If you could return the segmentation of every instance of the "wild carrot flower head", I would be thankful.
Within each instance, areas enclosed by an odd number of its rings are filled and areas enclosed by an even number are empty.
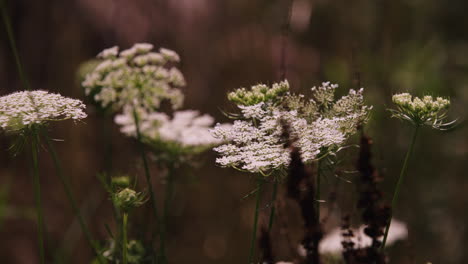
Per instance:
[[[17,92],[1,97],[0,98],[0,127],[5,130],[10,131],[17,131],[25,129],[33,125],[44,125],[51,121],[57,121],[70,119],[79,120],[86,118],[85,105],[79,100],[64,97],[59,94],[50,93],[45,91],[37,90],[35,91],[25,91]]]
[[[215,162],[224,167],[232,167],[246,171],[266,173],[288,167],[290,160],[290,150],[285,148],[285,144],[291,141],[300,149],[303,161],[308,162],[319,158],[319,154],[330,151],[335,150],[344,143],[348,136],[355,132],[358,124],[365,122],[370,108],[363,105],[362,90],[357,91],[351,90],[349,94],[336,101],[333,96],[337,85],[325,83],[318,88],[312,88],[312,98],[306,99],[304,95],[289,94],[289,83],[285,81],[270,87],[263,85],[254,85],[250,91],[242,88],[228,95],[229,100],[236,103],[241,112],[231,127],[217,125],[212,131],[213,136],[222,140],[227,143],[213,149],[221,155]],[[284,138],[284,124],[288,124],[290,138]]]
[[[166,100],[169,101],[174,109],[178,108],[182,105],[183,99],[183,95],[179,88],[185,86],[185,80],[181,72],[173,65],[180,60],[179,56],[173,51],[162,48],[157,52],[152,51],[153,45],[145,43],[137,43],[132,48],[119,52],[118,47],[114,47],[104,50],[96,56],[102,60],[100,64],[96,66],[92,72],[88,73],[82,84],[87,95],[92,97],[98,104],[104,108],[111,107],[115,110],[119,109],[127,105],[138,107],[151,111],[159,108],[162,101]]]
[[[164,113],[156,112],[147,113],[141,110],[137,113],[140,131],[143,142],[158,150],[163,150],[176,156],[184,154],[196,154],[221,143],[221,140],[213,137],[210,133],[209,129],[211,129],[214,123],[214,118],[207,114],[201,115],[197,110],[184,110],[174,112],[172,117]],[[123,113],[115,117],[115,122],[121,126],[121,132],[129,136],[137,137],[134,115],[132,109],[126,108]]]
[[[430,126],[436,129],[442,129],[442,130],[455,123],[455,121],[449,122],[445,122],[447,115],[447,111],[450,106],[450,100],[440,97],[433,98],[432,96],[424,96],[422,99],[418,97],[414,97],[408,93],[403,93],[399,94],[395,94],[392,99],[398,109],[391,109],[394,117],[409,121],[417,126],[426,125]]]

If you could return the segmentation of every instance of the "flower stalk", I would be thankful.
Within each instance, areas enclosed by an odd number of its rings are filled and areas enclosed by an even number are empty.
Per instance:
[[[160,236],[160,240],[162,241],[162,233],[160,225],[162,225],[159,217],[156,200],[151,180],[151,176],[149,168],[148,161],[146,156],[144,144],[142,141],[142,136],[138,114],[136,109],[134,107],[133,112],[133,117],[135,125],[137,143],[139,148],[140,153],[143,163],[145,174],[145,178],[148,188],[150,196],[152,210],[156,221],[155,229],[152,237],[152,241],[151,245],[153,245],[153,241],[156,236]],[[165,260],[164,251],[159,252],[155,252],[155,257],[158,261],[160,258],[159,254],[163,254],[163,257]]]
[[[92,237],[91,233],[84,220],[73,194],[69,183],[64,174],[57,154],[50,138],[46,131],[42,131],[43,137],[45,140],[47,147],[51,154],[56,172],[62,184],[68,199],[77,218],[83,233],[84,233],[86,239],[98,258],[97,259],[100,264],[103,264],[104,262],[100,253],[97,245]]]
[[[271,202],[271,207],[269,219],[268,229],[268,233],[271,233],[272,228],[275,216],[276,208],[276,201],[278,186],[278,179],[274,179],[272,195]]]
[[[138,192],[129,188],[125,188],[115,193],[112,194],[112,199],[116,207],[122,212],[121,229],[122,263],[127,264],[128,262],[128,248],[129,246],[127,232],[128,220],[128,216],[131,210],[144,204],[147,200],[145,193]]]
[[[38,231],[38,239],[40,258],[40,263],[43,264],[45,263],[44,242],[44,234],[43,213],[41,199],[41,192],[39,175],[38,160],[39,142],[39,138],[35,127],[32,132],[31,141],[31,149],[33,168],[33,176],[34,194],[36,206],[37,221]]]
[[[419,127],[417,124],[414,129],[413,134],[408,151],[407,151],[405,159],[397,182],[392,200],[392,205],[391,203],[392,208],[387,226],[386,227],[381,249],[384,250],[388,235],[392,219],[393,212],[396,207],[396,205],[398,198],[401,186],[403,179],[406,174],[408,166],[409,160],[413,151],[416,140],[418,133]]]
[[[128,252],[128,244],[127,239],[128,241],[127,234],[128,217],[128,213],[126,212],[123,213],[122,222],[122,260],[123,264],[128,264],[128,256],[127,258]]]
[[[258,180],[257,186],[256,199],[255,211],[254,212],[253,231],[251,241],[250,253],[249,254],[248,264],[251,264],[255,254],[255,248],[257,231],[259,212],[259,206],[261,198],[262,189],[263,185],[263,181],[262,180]]]
[[[153,187],[151,181],[151,176],[147,159],[142,139],[140,128],[138,115],[136,109],[134,109],[133,112],[133,116],[135,123],[137,140],[138,142],[139,149],[143,163],[145,174],[146,184],[147,182],[149,192],[154,215],[157,222],[158,221],[159,222],[158,210],[157,209],[156,199],[154,193]]]

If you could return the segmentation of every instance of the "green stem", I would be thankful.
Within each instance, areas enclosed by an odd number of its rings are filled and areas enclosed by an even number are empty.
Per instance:
[[[46,131],[42,131],[47,145],[48,150],[50,151],[57,174],[64,188],[67,197],[77,218],[81,228],[84,234],[86,239],[98,258],[99,263],[103,264],[104,262],[100,253],[99,248],[92,237],[91,233],[85,222],[83,217],[77,204],[68,181],[63,173],[63,170],[57,154],[51,140]]]
[[[255,251],[256,238],[257,232],[257,228],[259,212],[259,206],[261,198],[262,188],[263,182],[262,180],[258,180],[257,186],[256,201],[254,216],[253,229],[250,251],[248,262],[248,264],[252,264],[253,262],[252,261],[254,257]]]
[[[151,181],[151,177],[147,159],[145,152],[144,146],[142,141],[141,130],[140,132],[138,113],[137,115],[136,109],[133,109],[133,113],[136,129],[137,138],[139,149],[143,163],[144,168],[145,172],[145,177],[147,185],[149,190],[151,202],[152,207],[155,219],[159,224],[159,219],[156,200],[154,193],[153,188]],[[160,233],[159,228],[157,224],[155,233]],[[156,260],[157,258],[157,253],[156,255]]]
[[[43,215],[41,199],[40,181],[39,177],[38,160],[38,152],[39,148],[38,147],[39,141],[37,131],[34,130],[31,139],[31,145],[33,168],[33,174],[34,194],[36,206],[37,219],[38,231],[38,239],[40,255],[40,263],[43,264],[45,263],[44,245],[44,241],[43,234],[44,233],[43,226]]]
[[[316,191],[315,195],[316,205],[316,211],[317,223],[320,223],[320,207],[321,189],[320,181],[321,175],[321,161],[320,159],[317,163],[316,185]]]
[[[31,90],[30,85],[28,81],[24,72],[16,45],[10,20],[6,9],[6,5],[5,0],[0,0],[0,6],[3,20],[8,37],[13,54],[18,72],[23,85],[25,90]]]
[[[392,216],[396,205],[400,190],[401,184],[405,175],[406,175],[409,160],[414,148],[419,128],[419,126],[416,126],[413,133],[412,139],[403,164],[398,181],[397,182],[394,193],[391,206],[392,206],[390,217],[390,218],[386,227],[381,249],[384,250],[392,219]]]
[[[151,182],[151,176],[148,163],[148,159],[146,158],[145,147],[143,144],[140,128],[139,120],[137,112],[135,108],[133,110],[133,117],[135,121],[136,132],[137,136],[138,145],[143,162],[143,166],[145,170],[145,174],[146,184],[148,187],[149,192],[151,201],[151,206],[153,210],[154,217],[156,221],[156,227],[154,233],[151,237],[151,245],[153,245],[154,237],[160,232],[158,224],[159,222],[158,208],[156,202],[156,198],[154,194],[153,188],[153,184]],[[158,257],[156,253],[156,262]]]
[[[169,213],[170,206],[173,195],[174,189],[174,178],[173,180],[174,174],[173,176],[174,169],[171,165],[170,167],[169,165],[166,185],[165,196],[163,215],[161,223],[160,234],[160,263],[163,264],[167,263],[166,248],[165,240],[168,227]]]
[[[128,217],[128,213],[126,212],[123,213],[122,224],[122,258],[123,264],[128,264],[128,263],[127,254],[128,256],[127,250],[128,252],[127,244],[128,246],[127,237],[127,229]]]
[[[279,180],[275,179],[274,180],[272,195],[271,204],[271,208],[269,220],[268,230],[269,234],[271,232],[275,216],[276,207],[275,206],[277,193],[278,185],[278,181]]]

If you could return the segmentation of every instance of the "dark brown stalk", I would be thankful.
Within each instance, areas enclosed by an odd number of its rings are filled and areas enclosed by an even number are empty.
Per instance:
[[[371,150],[372,140],[362,133],[361,140],[360,154],[357,167],[361,175],[360,178],[359,188],[360,194],[358,204],[358,208],[362,209],[362,219],[367,226],[364,233],[372,239],[372,243],[371,247],[378,249],[381,244],[380,239],[383,234],[383,231],[388,222],[390,215],[390,210],[389,206],[385,204],[382,192],[378,190],[377,183],[382,179],[371,163]]]
[[[381,239],[384,234],[384,230],[390,218],[391,212],[390,208],[384,201],[382,192],[378,189],[377,185],[381,178],[371,162],[372,155],[371,150],[372,140],[362,132],[361,137],[359,158],[357,164],[357,168],[360,173],[358,185],[358,191],[359,195],[357,208],[361,210],[361,216],[363,221],[366,226],[364,230],[365,235],[372,239],[372,244],[366,248],[357,249],[344,247],[343,253],[346,263],[351,264],[359,263],[366,264],[382,264],[387,263],[385,255],[380,249],[382,244]],[[347,243],[345,238],[343,244]]]
[[[286,215],[287,215],[286,200],[281,197],[278,200],[278,208],[277,213],[280,224],[280,231],[279,233],[284,236],[289,252],[292,256],[298,257],[297,246],[298,245],[294,244],[293,243],[289,230],[290,231]]]
[[[319,243],[323,236],[322,229],[317,217],[316,210],[315,189],[314,182],[310,174],[306,169],[301,159],[299,149],[292,147],[291,156],[290,172],[288,179],[288,196],[292,199],[296,201],[299,205],[304,222],[304,237],[302,241],[302,244],[306,252],[306,257],[305,264],[320,264]]]

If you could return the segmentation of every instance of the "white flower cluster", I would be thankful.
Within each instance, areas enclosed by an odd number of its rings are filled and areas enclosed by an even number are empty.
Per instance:
[[[144,142],[154,147],[173,150],[178,152],[195,154],[213,146],[221,143],[221,140],[213,137],[210,133],[210,129],[214,123],[214,118],[206,114],[202,115],[197,111],[193,110],[175,111],[172,118],[165,113],[157,112],[146,113],[142,111],[138,112],[138,116],[140,131],[143,138]],[[128,106],[121,115],[116,115],[115,122],[121,126],[121,132],[129,136],[136,137],[137,133],[133,112]]]
[[[350,90],[348,95],[335,102],[334,93],[337,86],[324,83],[321,87],[312,89],[312,99],[306,100],[304,95],[292,95],[288,93],[289,84],[285,81],[265,90],[263,94],[272,94],[267,90],[276,87],[286,88],[286,92],[269,97],[265,97],[254,105],[243,103],[252,101],[252,98],[240,97],[245,100],[241,102],[236,96],[235,101],[241,111],[241,118],[235,121],[231,127],[217,125],[212,132],[213,136],[227,143],[213,149],[221,155],[216,161],[219,165],[226,167],[232,167],[246,171],[267,173],[273,170],[287,167],[290,162],[290,150],[284,147],[286,143],[293,141],[295,146],[299,148],[304,162],[309,162],[318,158],[319,154],[334,150],[343,144],[348,137],[356,131],[358,125],[365,122],[370,108],[363,105],[362,89],[358,91]],[[290,137],[284,138],[285,123]],[[241,89],[241,95],[249,94],[249,90]],[[239,94],[239,90],[230,94],[230,100],[233,94]],[[255,96],[255,101],[260,97]]]
[[[38,90],[34,91],[25,91],[17,92],[1,97],[0,98],[0,127],[6,130],[15,131],[23,129],[35,124],[45,124],[50,121],[57,121],[69,119],[78,120],[84,119],[88,115],[84,112],[85,106],[80,100],[64,97],[59,94],[50,93],[45,91]]]
[[[127,105],[146,109],[148,111],[152,111],[159,108],[162,101],[167,99],[171,102],[173,109],[179,108],[183,102],[183,95],[179,88],[185,86],[185,80],[181,72],[175,66],[169,67],[174,63],[179,62],[180,58],[174,51],[162,48],[157,52],[152,51],[153,45],[145,43],[138,43],[129,49],[119,52],[118,47],[113,47],[105,50],[98,54],[98,58],[103,61],[92,71],[88,74],[82,84],[87,95],[92,96],[95,101],[105,108],[111,106],[115,109],[119,109]]]
[[[450,101],[441,97],[424,96],[423,98],[414,97],[408,93],[402,93],[400,94],[396,94],[391,98],[397,107],[397,110],[392,110],[394,116],[411,122],[416,125],[428,125],[438,129],[453,123],[444,123],[444,119],[446,118],[446,113],[450,105]]]

